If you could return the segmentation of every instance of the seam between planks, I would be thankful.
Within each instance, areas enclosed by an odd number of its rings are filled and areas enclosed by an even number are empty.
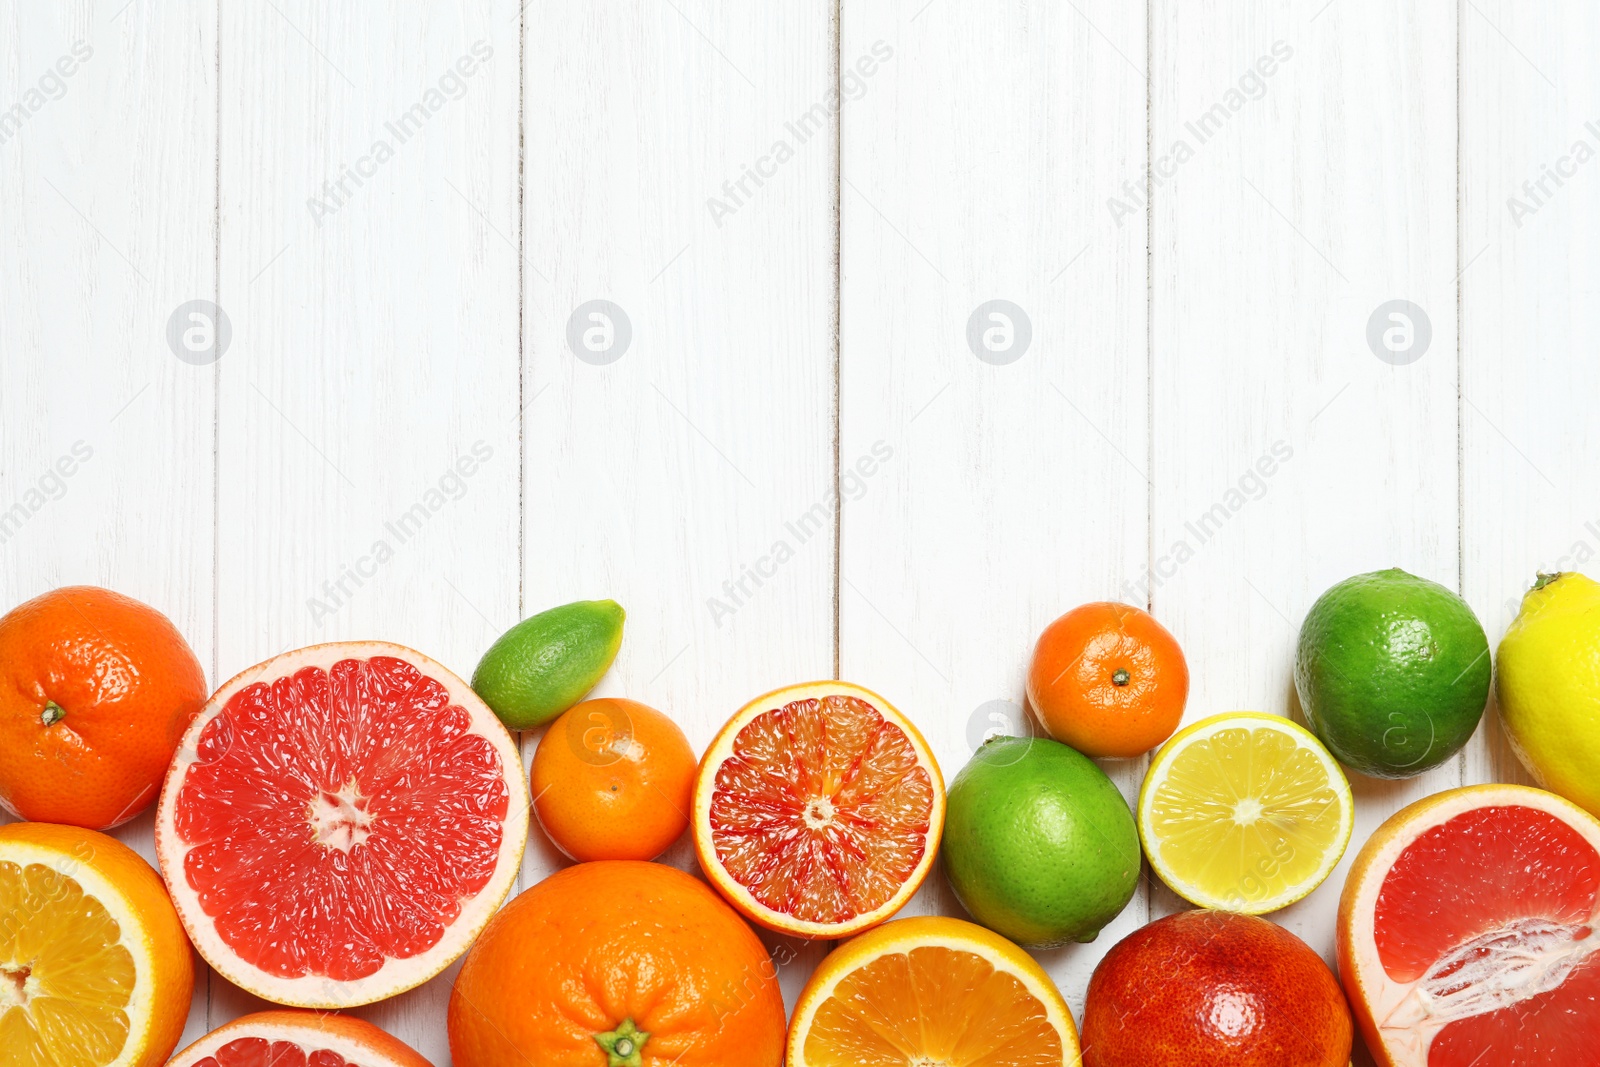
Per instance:
[[[833,224],[831,325],[832,345],[832,479],[834,507],[832,600],[832,675],[837,679],[842,673],[842,608],[841,597],[842,575],[842,329],[842,130],[844,107],[835,110],[833,122],[832,220]],[[843,0],[835,0],[831,15],[832,46],[831,73],[835,99],[842,99],[842,16]]]

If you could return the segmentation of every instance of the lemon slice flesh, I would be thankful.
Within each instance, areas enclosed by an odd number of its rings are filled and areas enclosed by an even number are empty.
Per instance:
[[[1327,878],[1346,850],[1353,826],[1353,802],[1349,784],[1334,758],[1310,732],[1281,716],[1236,711],[1208,718],[1177,733],[1154,757],[1139,795],[1138,828],[1145,852],[1157,874],[1178,895],[1199,906],[1258,915],[1277,910],[1306,896]]]

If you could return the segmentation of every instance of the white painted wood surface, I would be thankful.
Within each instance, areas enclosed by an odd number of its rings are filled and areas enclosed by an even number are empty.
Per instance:
[[[1270,3],[1120,4],[807,3],[738,9],[701,0],[553,7],[484,0],[406,15],[310,1],[0,3],[0,511],[31,502],[0,542],[0,609],[69,581],[104,583],[159,606],[186,632],[214,682],[294,644],[370,635],[414,644],[466,674],[488,641],[517,618],[571,599],[614,596],[630,611],[624,650],[603,688],[671,711],[699,746],[741,702],[776,685],[835,672],[883,691],[926,728],[949,779],[993,720],[1019,715],[1022,671],[1037,630],[1076,602],[1111,597],[1149,605],[1183,642],[1194,674],[1189,716],[1245,707],[1291,714],[1290,655],[1300,617],[1325,586],[1391,563],[1463,589],[1496,641],[1537,568],[1597,568],[1600,516],[1592,488],[1600,218],[1600,87],[1592,68],[1600,17],[1575,0],[1525,10],[1506,1]],[[1409,784],[1358,783],[1358,840],[1405,800],[1449,784],[1521,777],[1490,722],[1459,759]],[[1042,956],[1078,1014],[1090,971],[1115,938],[1176,904],[1149,882],[1098,943]],[[444,1065],[446,977],[364,1013]],[[166,345],[168,316],[196,298],[226,309],[232,344],[214,365],[182,363]],[[1413,300],[1431,321],[1430,347],[1407,366],[1382,361],[1366,346],[1367,319],[1389,299]],[[1341,871],[1279,920],[1329,955]],[[190,1038],[254,1005],[214,978],[198,988]],[[1234,490],[1246,501],[1203,541],[1185,525]],[[823,948],[810,946],[780,972],[791,1000]],[[93,454],[58,485],[47,471],[80,440]],[[559,863],[535,830],[525,885]],[[421,502],[428,518],[402,542],[384,526]],[[1144,767],[1132,761],[1106,768],[1131,798]],[[937,880],[913,907],[955,908]],[[150,855],[148,816],[120,834]]]

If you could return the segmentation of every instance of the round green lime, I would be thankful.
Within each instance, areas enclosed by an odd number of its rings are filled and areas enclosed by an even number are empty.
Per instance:
[[[625,617],[624,609],[612,600],[577,601],[530,616],[504,633],[484,654],[473,675],[471,686],[507,727],[518,731],[546,723],[582,700],[608,670],[620,647]]]
[[[1142,857],[1133,813],[1116,786],[1089,758],[1061,743],[1042,738],[999,737],[986,742],[959,773],[948,790],[942,853],[946,875],[959,900],[976,921],[1030,949],[1093,941],[1105,924],[1121,912],[1136,891]]]
[[[1481,719],[1491,684],[1492,665],[1485,632],[1471,608],[1451,589],[1396,568],[1354,576],[1331,587],[1314,603],[1300,630],[1294,670],[1295,687],[1310,728],[1339,760],[1358,772],[1380,778],[1407,778],[1445,762],[1465,745]]]

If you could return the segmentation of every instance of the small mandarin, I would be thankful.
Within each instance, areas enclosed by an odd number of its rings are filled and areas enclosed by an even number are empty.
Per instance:
[[[530,782],[536,816],[554,845],[575,860],[651,860],[663,853],[687,828],[697,761],[685,734],[667,715],[634,700],[601,698],[580,702],[556,719],[540,741],[533,762]]]
[[[16,607],[0,619],[0,807],[25,820],[107,829],[131,820],[155,799],[180,737],[206,700],[207,688],[200,662],[173,623],[156,609],[112,591],[87,585],[54,589]]]
[[[1183,654],[1174,636],[1144,610],[1116,602],[1096,602],[1080,606],[1055,620],[1043,631],[1035,647],[1027,677],[1027,695],[1036,715],[1051,737],[1093,757],[1129,758],[1141,755],[1165,741],[1180,723],[1188,694],[1189,674]]]

